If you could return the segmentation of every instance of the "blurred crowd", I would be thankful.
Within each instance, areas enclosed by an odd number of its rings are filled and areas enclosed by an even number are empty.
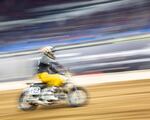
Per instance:
[[[5,15],[6,20],[14,20],[17,24],[13,24],[13,26],[10,22],[7,26],[3,26],[4,29],[1,28],[0,34],[1,44],[9,43],[19,41],[24,43],[31,42],[47,41],[54,42],[68,42],[71,40],[78,40],[81,42],[91,41],[98,36],[99,41],[107,36],[116,34],[121,33],[126,33],[127,37],[130,31],[134,31],[138,30],[142,31],[149,32],[149,28],[150,14],[149,15],[150,7],[150,2],[147,0],[136,0],[131,2],[123,3],[119,1],[120,3],[116,1],[110,1],[104,0],[104,3],[95,3],[99,0],[93,0],[94,3],[83,6],[67,7],[68,3],[73,6],[74,4],[79,2],[79,6],[81,1],[73,1],[62,0],[64,1],[58,0],[54,1],[48,0],[45,1],[39,0],[29,2],[28,0],[24,0],[20,2],[17,0],[12,0],[12,2],[8,2],[8,0],[3,0],[6,8],[4,10],[0,9],[0,13],[6,14]],[[29,24],[28,21],[18,24],[20,21],[17,22],[17,20],[28,20],[29,18]],[[35,8],[43,9],[46,4],[50,6],[41,11]],[[9,11],[9,6],[14,11],[12,12]],[[31,17],[36,24],[30,21]],[[89,0],[85,0],[81,2],[89,2]],[[16,5],[18,1],[18,3],[22,5]],[[53,9],[54,5],[57,9]],[[1,1],[0,5],[2,5],[3,2]],[[65,5],[62,9],[62,5]],[[57,3],[57,8],[55,5]]]
[[[78,43],[82,43],[102,41],[107,42],[114,41],[108,44],[83,47],[72,48],[55,52],[57,60],[63,65],[68,68],[75,74],[83,74],[105,72],[116,72],[132,70],[141,70],[150,68],[150,46],[149,37],[132,39],[133,40],[114,42],[115,38],[122,38],[133,35],[133,36],[146,34],[150,34],[150,1],[148,0],[79,0],[15,0],[2,0],[0,3],[0,52],[4,52],[1,56],[0,63],[1,67],[0,72],[1,77],[0,81],[12,80],[29,78],[33,76],[37,68],[37,62],[40,57],[39,53],[33,54],[17,55],[11,56],[11,53],[5,54],[5,52],[11,52],[30,50],[49,45],[56,46],[58,47]],[[9,66],[9,69],[5,66]],[[22,68],[21,70],[17,68]]]

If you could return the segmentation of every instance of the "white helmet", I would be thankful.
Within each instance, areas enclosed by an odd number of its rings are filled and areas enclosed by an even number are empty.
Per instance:
[[[42,54],[43,53],[47,56],[53,59],[55,59],[53,48],[52,46],[48,46],[41,49]]]

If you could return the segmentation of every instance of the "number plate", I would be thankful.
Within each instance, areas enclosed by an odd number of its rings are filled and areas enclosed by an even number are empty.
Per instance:
[[[29,88],[29,94],[33,95],[37,95],[40,94],[41,90],[40,87],[33,87]]]

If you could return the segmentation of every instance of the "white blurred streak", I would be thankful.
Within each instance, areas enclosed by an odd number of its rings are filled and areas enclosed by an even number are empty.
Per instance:
[[[109,58],[109,59],[121,57],[127,57],[139,55],[150,55],[150,49],[142,49],[140,50],[135,50],[125,51],[112,53],[108,53],[96,55],[91,55],[76,57],[64,59],[62,59],[63,64],[64,63],[71,63],[75,61],[87,61],[100,59],[98,60],[102,59],[106,59]]]
[[[29,12],[39,12],[53,10],[62,9],[67,8],[76,7],[84,5],[96,4],[97,2],[97,4],[100,3],[104,2],[108,2],[111,0],[95,0],[91,1],[87,1],[85,2],[86,1],[82,2],[68,3],[57,5],[52,5],[54,6],[51,5],[39,7],[30,9]]]
[[[65,46],[64,45],[60,46],[56,46],[56,49],[54,50],[58,51],[68,49],[78,48],[87,47],[100,45],[113,44],[124,42],[135,41],[139,42],[137,41],[144,41],[142,40],[147,41],[149,41],[150,39],[150,34],[145,34],[143,35],[138,35],[134,36],[122,37],[124,38],[120,37],[115,39],[109,39],[92,42],[88,42],[80,44],[76,44]]]
[[[66,54],[60,54],[56,55],[56,58],[63,58],[66,57],[64,58],[69,57],[78,56],[82,53],[70,53]]]
[[[132,2],[131,0],[120,0],[116,1],[108,0],[91,0],[93,1],[80,2],[68,3],[57,5],[51,5],[39,7],[30,9],[29,12],[41,12],[53,10],[65,9],[69,8],[76,7],[76,8],[84,5],[85,6],[91,6],[89,5],[93,6],[91,5],[95,6],[93,4],[101,5],[102,6],[98,9],[101,10],[105,10],[116,9],[120,7],[120,6],[122,7],[121,5],[125,6],[130,4],[131,3],[138,4],[143,3],[143,1],[141,2],[138,0],[138,3],[137,1],[135,2],[136,1]]]
[[[74,65],[73,69],[80,69],[94,67],[105,67],[103,66],[107,67],[105,66],[118,65],[127,64],[136,63],[145,62],[149,62],[150,60],[150,58],[145,58],[143,59],[129,60],[127,60],[116,62],[100,63],[94,64],[85,65],[75,66]]]
[[[23,56],[33,54],[40,53],[40,50],[33,50],[29,51],[20,52],[12,53],[2,53],[0,54],[0,58],[9,57],[19,56]]]
[[[22,25],[26,25],[26,24],[30,23],[31,19],[25,19],[23,20],[16,20],[10,21],[0,22],[0,30],[11,29],[9,28],[17,27]]]

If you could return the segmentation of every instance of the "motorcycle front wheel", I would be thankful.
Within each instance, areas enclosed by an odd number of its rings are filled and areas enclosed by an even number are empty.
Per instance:
[[[88,95],[86,90],[81,87],[77,87],[73,88],[69,91],[68,96],[67,100],[68,98],[68,102],[69,106],[74,107],[79,107],[87,104],[88,100]]]

